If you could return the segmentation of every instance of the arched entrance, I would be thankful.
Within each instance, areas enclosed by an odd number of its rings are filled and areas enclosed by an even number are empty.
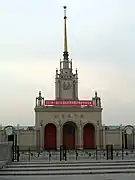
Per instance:
[[[56,149],[56,126],[54,124],[50,123],[46,125],[44,129],[44,148],[47,149]]]
[[[95,148],[95,128],[93,124],[89,123],[87,123],[83,128],[83,148],[86,149],[91,149]]]
[[[77,128],[75,123],[73,122],[66,122],[63,126],[63,146],[68,149],[75,149],[76,143],[76,130]]]

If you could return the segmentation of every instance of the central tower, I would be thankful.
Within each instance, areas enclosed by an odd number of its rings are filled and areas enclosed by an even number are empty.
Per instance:
[[[67,41],[67,25],[66,6],[64,6],[64,45],[63,60],[60,60],[60,70],[56,69],[55,84],[55,99],[58,100],[78,100],[78,77],[77,68],[75,73],[73,73],[72,64],[72,60],[69,60],[68,48]]]

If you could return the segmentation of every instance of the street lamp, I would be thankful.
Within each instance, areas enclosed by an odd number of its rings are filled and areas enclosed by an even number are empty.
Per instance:
[[[9,126],[5,127],[5,132],[7,136],[11,136],[13,133],[13,127],[12,126]]]
[[[124,127],[124,131],[122,131],[122,160],[124,156],[123,152],[124,154],[124,137],[125,133],[127,135],[133,135],[133,142],[134,140],[133,127],[130,125],[128,125]],[[133,143],[133,148],[134,146],[134,141]]]
[[[8,139],[8,141],[12,141],[13,144],[12,145],[13,157],[12,158],[13,162],[15,158],[16,159],[17,145],[17,136],[16,132],[15,132],[13,127],[12,126],[9,126],[5,127],[5,134],[7,135]]]
[[[133,127],[130,125],[129,125],[125,127],[125,131],[127,135],[131,136],[132,135],[132,149],[133,147],[134,141],[133,140],[134,140],[133,136],[134,138],[134,134]]]

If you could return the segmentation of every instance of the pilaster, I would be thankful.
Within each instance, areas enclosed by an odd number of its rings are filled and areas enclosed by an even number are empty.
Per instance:
[[[119,130],[120,134],[120,148],[122,148],[122,143],[123,139],[122,141],[123,137],[123,134],[122,136],[123,131],[122,124],[120,124],[120,132]]]
[[[83,129],[84,123],[81,119],[80,122],[79,129],[77,130],[79,130],[78,134],[79,138],[79,143],[78,141],[79,145],[79,148],[82,149],[83,149]]]
[[[40,141],[39,143],[40,145],[40,149],[43,150],[44,148],[44,129],[43,120],[41,120],[40,123],[40,139],[39,137]]]
[[[103,147],[105,150],[106,146],[106,132],[105,125],[103,125]]]
[[[60,82],[59,78],[56,78],[55,81],[55,99],[59,99],[60,97]]]
[[[63,134],[62,129],[62,125],[61,120],[58,121],[57,130],[57,148],[58,150],[63,143],[62,142],[62,136],[63,138],[62,132]]]
[[[20,145],[20,126],[21,125],[17,124],[17,144]]]
[[[3,142],[3,138],[4,134],[2,130],[2,124],[0,124],[0,138],[1,142]]]
[[[97,121],[96,132],[96,145],[99,150],[100,147],[100,134],[99,121]]]
[[[76,79],[75,82],[74,90],[75,92],[75,99],[78,99],[78,79]]]

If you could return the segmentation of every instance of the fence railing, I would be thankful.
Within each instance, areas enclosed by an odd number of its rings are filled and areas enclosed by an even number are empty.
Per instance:
[[[35,146],[19,146],[16,151],[14,147],[14,152],[15,156],[14,160],[21,161],[31,161],[35,160],[52,161],[64,161],[62,160],[69,161],[84,161],[103,160],[110,160],[108,159],[115,160],[135,160],[135,149],[126,149],[111,145],[107,145],[106,147],[96,147],[93,149],[81,149],[77,147],[74,149],[67,149],[62,146],[57,150],[55,149],[40,149],[39,147]]]

